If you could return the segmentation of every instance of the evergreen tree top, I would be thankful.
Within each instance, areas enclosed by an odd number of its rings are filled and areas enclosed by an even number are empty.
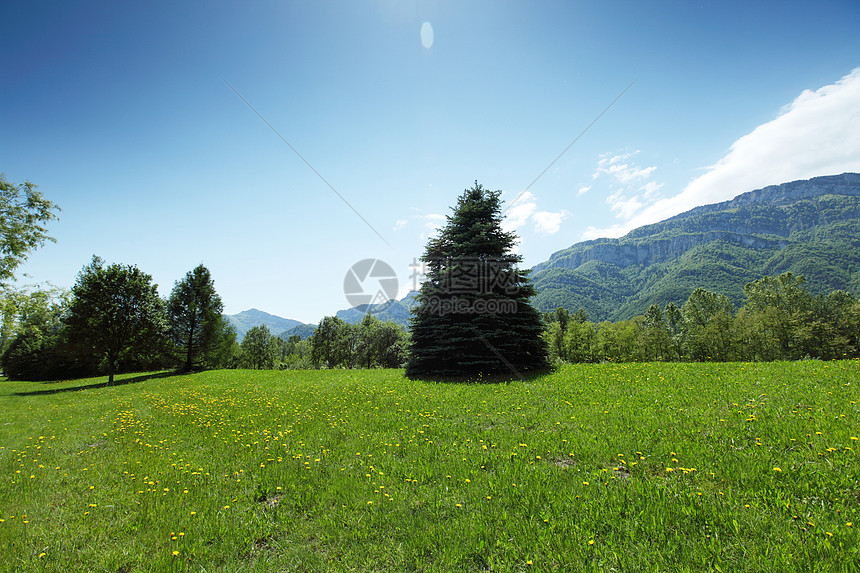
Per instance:
[[[439,235],[429,241],[423,259],[427,263],[453,257],[471,257],[485,259],[502,259],[510,263],[520,262],[523,258],[510,252],[517,242],[516,233],[504,231],[502,227],[503,215],[501,205],[501,190],[493,191],[485,188],[476,181],[474,187],[465,190],[458,198],[456,206],[452,208],[453,214],[446,217],[447,223],[440,231]]]

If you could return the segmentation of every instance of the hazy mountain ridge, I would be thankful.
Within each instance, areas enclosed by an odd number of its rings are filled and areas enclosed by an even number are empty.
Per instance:
[[[621,238],[584,241],[557,252],[533,268],[532,279],[538,293],[532,301],[538,310],[549,311],[561,306],[573,311],[583,307],[592,320],[620,320],[644,313],[651,304],[682,303],[699,287],[727,295],[736,305],[742,303],[744,284],[762,277],[788,271],[806,276],[809,290],[822,293],[841,288],[860,296],[860,174],[847,173],[775,185],[743,193],[728,201],[697,207],[666,220],[634,229]],[[315,327],[253,309],[225,317],[236,327],[239,341],[251,327],[265,324],[273,334],[286,338],[295,333],[306,339]],[[416,291],[397,301],[372,307],[376,318],[408,326]],[[368,305],[336,311],[335,316],[349,323],[359,323],[367,313]]]
[[[303,340],[311,336],[317,325],[313,324],[306,324],[296,320],[284,318],[255,309],[250,309],[234,315],[223,315],[237,329],[237,340],[241,342],[248,330],[256,326],[263,325],[267,326],[272,334],[287,339],[293,335],[299,335]],[[360,322],[368,312],[369,307],[372,314],[381,321],[392,321],[400,325],[409,326],[410,310],[415,303],[414,298],[418,291],[413,291],[400,300],[395,300],[383,304],[365,305],[337,311],[335,316],[348,323],[353,324]]]
[[[411,314],[411,308],[416,304],[414,297],[418,294],[417,291],[412,291],[403,298],[399,300],[393,300],[386,303],[371,305],[362,305],[360,306],[338,311],[335,316],[346,322],[353,324],[360,322],[369,311],[382,322],[392,321],[400,325],[408,327]]]
[[[789,271],[806,276],[809,289],[814,292],[842,289],[858,294],[860,285],[860,174],[847,173],[771,186],[741,194],[730,201],[698,207],[660,222],[635,229],[622,238],[585,241],[553,254],[549,260],[534,267],[532,276],[538,293],[534,300],[536,308],[545,311],[561,306],[574,310],[583,307],[593,320],[617,320],[643,313],[650,304],[683,303],[695,288],[700,287],[725,294],[738,304],[743,299],[743,285],[762,276]]]
[[[299,320],[288,319],[273,315],[257,309],[252,308],[233,315],[224,315],[231,325],[233,325],[237,332],[237,340],[241,342],[247,332],[253,327],[258,326],[265,325],[274,335],[291,329],[302,324]]]

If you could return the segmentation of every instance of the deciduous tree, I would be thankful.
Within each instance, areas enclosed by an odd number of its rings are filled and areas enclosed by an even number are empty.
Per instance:
[[[151,276],[140,271],[136,266],[113,264],[105,267],[102,259],[94,256],[92,262],[81,270],[72,289],[72,298],[66,321],[70,340],[74,341],[80,352],[88,352],[103,361],[112,385],[119,361],[133,358],[148,358],[162,351],[167,325],[163,302],[157,292],[157,285],[152,284]]]
[[[244,366],[253,369],[270,369],[274,368],[274,364],[276,351],[276,346],[268,327],[264,325],[252,327],[246,334],[241,344],[242,357],[241,361]]]
[[[7,286],[14,276],[14,272],[21,263],[26,260],[29,252],[49,241],[56,241],[46,233],[48,232],[44,225],[57,217],[58,206],[45,198],[33,183],[26,181],[21,184],[14,184],[7,181],[4,174],[0,174],[0,286]]]

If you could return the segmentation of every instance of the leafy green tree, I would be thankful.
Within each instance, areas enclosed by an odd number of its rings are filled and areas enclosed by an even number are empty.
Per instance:
[[[241,348],[237,341],[237,331],[222,315],[218,315],[214,320],[216,324],[213,328],[213,337],[208,348],[204,353],[203,361],[206,367],[215,369],[222,368],[233,368],[237,367],[238,360],[241,353]]]
[[[857,337],[852,335],[851,312],[857,302],[851,294],[837,289],[826,296],[818,295],[812,299],[811,309],[806,314],[806,318],[800,321],[795,328],[795,334],[803,355],[822,359],[846,358],[856,354]]]
[[[292,335],[286,340],[280,337],[275,337],[278,342],[278,357],[280,369],[307,369],[313,367],[310,357],[310,346],[308,341],[302,340],[299,335]]]
[[[569,323],[567,330],[564,336],[564,343],[565,353],[568,360],[575,363],[584,363],[593,362],[595,358],[596,329],[594,324],[588,321],[582,321],[574,320]]]
[[[669,334],[669,360],[677,360],[681,358],[682,354],[684,330],[683,315],[680,308],[674,303],[670,302],[665,307],[664,317],[667,330]]]
[[[80,377],[94,374],[97,370],[97,363],[93,363],[92,357],[71,352],[63,326],[63,318],[68,311],[71,295],[69,291],[55,287],[49,287],[32,290],[11,290],[6,293],[12,295],[3,300],[12,308],[4,306],[3,327],[4,349],[0,358],[4,374],[10,379],[21,380],[52,380]]]
[[[671,340],[671,336],[661,308],[657,304],[652,304],[644,316],[642,333],[645,353],[649,358],[656,360],[667,360],[670,354]]]
[[[56,241],[48,235],[45,224],[57,218],[58,206],[45,198],[33,183],[26,181],[20,184],[14,184],[7,181],[4,174],[0,173],[0,286],[6,287],[14,277],[14,272],[21,263],[26,260],[29,252],[49,241]]]
[[[68,306],[70,295],[69,291],[57,287],[49,286],[45,288],[39,287],[33,289],[28,288],[20,289],[7,288],[0,298],[0,352],[5,351],[15,336],[29,327],[37,326],[40,330],[58,330],[61,325],[61,316]]]
[[[359,331],[356,344],[357,363],[365,368],[372,368],[377,359],[379,351],[378,336],[381,329],[381,321],[370,313],[367,312],[358,326]]]
[[[594,339],[595,359],[617,362],[627,362],[645,359],[640,346],[637,342],[641,328],[641,317],[637,320],[630,320],[613,323],[606,321],[597,324],[597,331]]]
[[[558,360],[567,361],[567,353],[564,340],[565,332],[561,322],[554,320],[549,322],[543,334],[542,335],[548,347],[548,358],[553,361]]]
[[[408,352],[410,341],[409,334],[405,328],[392,321],[384,321],[382,324],[377,336],[377,351],[376,364],[383,368],[402,368],[407,361],[409,356]]]
[[[42,366],[46,349],[52,347],[40,330],[28,328],[16,335],[2,356],[2,366],[4,375],[10,380],[42,380]]]
[[[734,309],[732,303],[725,295],[714,293],[698,287],[690,296],[681,309],[685,325],[685,339],[688,356],[694,360],[723,361],[728,360],[731,352],[734,315]]]
[[[65,320],[70,340],[75,341],[79,351],[93,355],[102,360],[112,385],[119,363],[124,362],[149,361],[163,351],[167,325],[163,300],[158,296],[157,285],[152,284],[151,276],[142,272],[135,266],[112,264],[105,268],[103,259],[94,256],[90,264],[82,268],[72,289],[72,299]]]
[[[368,312],[357,326],[356,363],[366,368],[378,367],[391,368],[397,368],[402,366],[406,359],[406,342],[407,336],[404,328],[391,321],[383,322]]]
[[[176,282],[167,303],[167,308],[171,340],[176,348],[182,371],[200,370],[206,366],[205,359],[218,340],[219,329],[223,329],[223,305],[220,297],[217,293],[209,270],[201,264],[187,273],[183,280]]]
[[[516,234],[502,230],[501,191],[489,191],[476,182],[474,187],[463,192],[440,234],[429,241],[422,259],[426,266],[426,279],[417,298],[418,304],[412,309],[410,358],[405,371],[408,377],[456,376],[503,373],[517,374],[521,371],[541,369],[547,367],[547,346],[542,336],[543,326],[540,314],[528,302],[535,292],[528,278],[528,272],[516,267],[522,257],[511,252],[517,241]]]
[[[355,338],[352,325],[349,324],[337,317],[326,316],[321,320],[313,335],[309,339],[311,348],[310,353],[311,362],[317,367],[334,368],[351,367],[355,360]]]
[[[804,349],[799,336],[799,329],[810,317],[810,313],[813,309],[813,296],[803,288],[805,281],[804,276],[796,276],[788,271],[776,277],[767,276],[747,284],[744,289],[747,298],[745,305],[755,318],[756,325],[762,329],[764,338],[772,341],[772,347],[764,359],[793,359],[802,358]]]
[[[273,369],[275,364],[276,345],[274,339],[269,330],[265,325],[252,327],[246,334],[241,344],[241,362],[245,367],[255,369]]]

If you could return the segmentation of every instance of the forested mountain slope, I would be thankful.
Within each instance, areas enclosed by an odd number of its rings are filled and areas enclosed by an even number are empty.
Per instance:
[[[736,304],[742,303],[744,284],[767,275],[777,275],[787,271],[806,277],[808,290],[819,294],[841,289],[860,296],[860,174],[845,173],[776,185],[742,194],[729,201],[698,207],[658,223],[637,228],[621,238],[585,241],[553,254],[549,260],[534,267],[532,277],[538,292],[533,304],[543,312],[562,306],[572,311],[583,308],[591,320],[619,320],[643,314],[651,304],[683,303],[697,287],[726,295]]]

